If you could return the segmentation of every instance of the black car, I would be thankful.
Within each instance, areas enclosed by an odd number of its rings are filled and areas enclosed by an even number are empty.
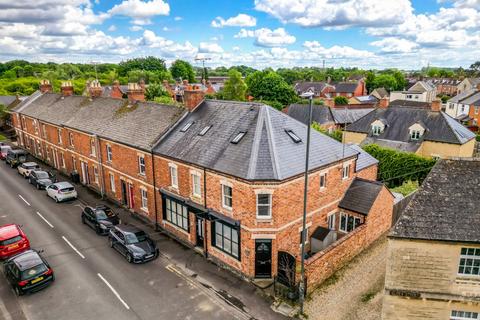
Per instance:
[[[106,235],[109,231],[112,226],[119,224],[120,220],[117,214],[115,214],[108,206],[100,205],[94,208],[87,206],[82,212],[81,218],[83,223],[88,225],[92,227],[98,234]]]
[[[28,250],[10,258],[4,262],[4,272],[7,279],[18,296],[22,295],[26,293],[35,292],[44,288],[50,284],[55,280],[54,273],[52,269],[44,258],[36,250]]]
[[[11,168],[17,167],[18,165],[27,161],[27,157],[28,153],[24,150],[20,149],[11,149],[13,150],[8,150],[6,158],[6,164],[10,165]]]
[[[45,189],[45,188],[53,183],[51,175],[48,172],[39,170],[32,170],[29,175],[28,177],[29,181],[29,183],[34,185],[37,189]]]
[[[154,241],[150,239],[145,232],[131,225],[118,225],[111,228],[109,234],[109,240],[110,246],[125,256],[125,257],[129,263],[140,263],[152,260],[158,257],[159,252]]]

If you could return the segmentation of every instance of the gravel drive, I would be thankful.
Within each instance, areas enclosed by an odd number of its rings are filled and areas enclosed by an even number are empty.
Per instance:
[[[381,318],[381,313],[386,264],[387,242],[386,236],[382,236],[365,251],[351,261],[350,263],[340,270],[322,286],[312,293],[305,306],[305,310],[310,319],[349,320],[376,320]]]

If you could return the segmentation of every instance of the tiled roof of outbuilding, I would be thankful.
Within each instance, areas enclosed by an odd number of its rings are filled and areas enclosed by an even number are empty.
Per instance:
[[[399,238],[480,243],[480,199],[478,195],[478,188],[480,184],[480,160],[439,160],[423,183],[421,187],[402,214],[389,236]]]
[[[358,86],[358,82],[340,82],[335,85],[335,92],[340,93],[354,93],[356,89]]]
[[[368,215],[383,186],[382,182],[371,181],[358,178],[355,178],[347,190],[344,196],[340,202],[338,206],[341,208],[345,209],[365,215]]]

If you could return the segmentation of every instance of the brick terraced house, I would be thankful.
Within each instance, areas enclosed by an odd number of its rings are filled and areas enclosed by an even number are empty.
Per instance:
[[[269,278],[290,273],[279,263],[286,259],[294,266],[300,259],[300,239],[303,204],[303,175],[307,126],[264,104],[205,100],[203,90],[184,90],[185,108],[140,101],[142,85],[128,85],[127,92],[128,100],[98,96],[73,96],[70,83],[63,83],[62,94],[49,93],[51,89],[36,93],[14,108],[14,121],[19,143],[33,154],[66,174],[78,171],[82,183],[128,208],[185,244],[201,252],[210,259],[248,278]],[[341,241],[343,253],[350,243],[363,244],[349,251],[357,253],[391,226],[393,198],[383,185],[376,182],[377,161],[358,148],[345,145],[312,130],[307,228],[307,250],[313,258]],[[372,194],[363,209],[355,211],[348,199],[357,199],[370,185]],[[357,234],[370,241],[354,241]],[[342,207],[342,201],[351,205]],[[335,249],[328,254],[335,256]]]
[[[440,160],[434,167],[397,222],[389,237],[388,243],[387,266],[382,316],[383,320],[413,320],[444,319],[456,320],[479,319],[480,311],[480,217],[478,191],[480,183],[480,160]]]

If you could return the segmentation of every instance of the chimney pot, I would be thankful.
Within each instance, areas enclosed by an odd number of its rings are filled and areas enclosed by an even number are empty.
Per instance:
[[[53,88],[49,80],[45,79],[44,79],[40,81],[40,84],[39,89],[42,93],[53,92]]]
[[[330,108],[334,108],[335,104],[334,105],[334,100],[331,98],[324,98],[323,101],[324,101],[324,105]]]
[[[205,94],[202,90],[184,90],[184,94],[183,97],[184,101],[184,105],[190,112],[192,111],[204,100]]]
[[[62,96],[67,97],[65,96],[70,96],[74,94],[74,90],[73,85],[71,81],[63,81],[61,85],[61,90]]]
[[[183,80],[183,85],[188,85],[188,80]]]
[[[103,93],[103,89],[99,81],[98,80],[94,80],[89,84],[88,88],[90,97],[94,98],[95,97],[100,97]]]
[[[389,104],[389,99],[388,97],[384,97],[379,100],[378,107],[384,109],[388,108]]]
[[[127,95],[130,102],[141,101],[145,101],[145,89],[141,84],[133,83],[128,83]]]
[[[432,101],[431,106],[431,110],[437,112],[441,111],[441,101],[440,99],[436,99]]]

